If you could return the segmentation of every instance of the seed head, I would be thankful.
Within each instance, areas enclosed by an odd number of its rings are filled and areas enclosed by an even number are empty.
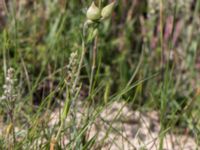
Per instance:
[[[3,90],[4,90],[3,94],[0,98],[0,100],[6,100],[12,102],[10,101],[15,101],[16,97],[15,91],[15,87],[14,84],[16,79],[14,79],[14,70],[13,68],[9,68],[7,72],[7,75],[5,79],[5,84],[3,86]]]

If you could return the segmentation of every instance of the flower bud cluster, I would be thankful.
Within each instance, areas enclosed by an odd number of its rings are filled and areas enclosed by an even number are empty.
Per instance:
[[[88,8],[87,13],[86,15],[88,20],[93,21],[99,21],[103,20],[108,19],[111,15],[115,6],[115,2],[113,2],[109,4],[101,9],[96,6],[94,2],[92,2],[91,6]]]
[[[97,28],[99,24],[100,23],[105,20],[109,18],[111,17],[109,16],[111,16],[115,6],[115,1],[111,3],[102,8],[102,9],[96,6],[94,2],[93,1],[91,5],[88,9],[86,14],[87,18],[87,20],[84,25],[83,32],[84,38],[86,34],[87,35],[88,35],[87,41],[92,41],[98,34],[98,28]],[[87,33],[88,26],[93,27],[89,29]]]

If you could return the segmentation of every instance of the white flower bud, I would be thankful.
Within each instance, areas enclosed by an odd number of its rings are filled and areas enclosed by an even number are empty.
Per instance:
[[[87,18],[90,20],[94,21],[100,19],[101,15],[101,13],[100,9],[96,6],[94,2],[92,2],[92,3],[88,10],[87,11]]]
[[[112,13],[115,6],[115,2],[113,2],[103,8],[101,12],[102,19],[106,19],[110,17]]]

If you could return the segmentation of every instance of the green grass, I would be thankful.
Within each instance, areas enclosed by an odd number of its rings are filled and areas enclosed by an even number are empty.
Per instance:
[[[151,1],[139,2],[137,6],[131,1],[118,0],[112,15],[109,19],[88,26],[88,28],[84,25],[87,20],[86,12],[92,1],[88,0],[75,0],[71,1],[63,0],[51,0],[31,1],[21,5],[15,0],[7,3],[7,10],[2,8],[5,12],[6,24],[0,27],[0,95],[4,94],[3,86],[6,80],[7,72],[10,67],[15,70],[14,76],[15,82],[12,90],[17,96],[14,103],[4,104],[9,99],[0,101],[0,127],[2,131],[0,135],[0,149],[79,149],[100,149],[105,145],[106,141],[113,130],[113,123],[123,109],[118,110],[119,114],[113,117],[113,122],[108,122],[108,129],[101,141],[98,141],[99,134],[94,135],[90,140],[88,134],[91,128],[104,110],[115,102],[124,102],[135,111],[150,112],[154,110],[159,113],[159,123],[161,127],[158,138],[160,142],[158,148],[163,149],[165,134],[172,133],[192,137],[199,146],[200,136],[199,107],[200,101],[199,92],[200,84],[198,80],[199,70],[200,30],[199,32],[200,0],[183,4],[179,2],[171,4],[167,1],[155,1],[155,7]],[[50,115],[57,110],[58,123],[49,126]],[[102,0],[102,6],[108,5],[108,1]],[[98,29],[97,36],[93,35],[94,29]],[[77,117],[81,106],[81,118]],[[66,137],[69,142],[64,144]],[[173,24],[169,21],[172,16]],[[160,32],[159,27],[164,31]]]

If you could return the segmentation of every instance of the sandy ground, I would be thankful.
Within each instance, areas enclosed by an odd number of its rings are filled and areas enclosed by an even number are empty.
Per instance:
[[[129,108],[125,103],[119,102],[114,102],[112,105],[108,106],[105,110],[100,113],[99,117],[97,117],[94,124],[89,129],[88,134],[88,138],[90,139],[97,134],[97,140],[95,144],[97,146],[93,149],[97,149],[99,144],[102,150],[133,150],[138,149],[136,150],[142,149],[155,150],[159,149],[159,133],[160,129],[158,112],[154,111],[146,113],[142,113],[138,111],[134,111]],[[163,147],[164,150],[193,150],[197,148],[195,141],[193,138],[186,135],[176,135],[172,133],[170,134],[168,133],[164,136]],[[52,115],[52,120],[49,125],[53,125],[58,122],[57,115],[58,117],[58,112],[55,111]],[[84,114],[82,106],[81,108],[81,103],[77,106],[80,108],[77,114],[78,122],[81,120],[79,120]],[[103,148],[102,145],[102,141],[105,137],[107,136],[103,143]],[[66,144],[68,142],[66,138],[65,140]]]
[[[88,130],[88,139],[90,139],[97,134],[97,139],[95,143],[95,147],[92,149],[113,150],[141,150],[139,149],[155,150],[159,149],[159,133],[160,129],[158,112],[154,111],[146,113],[142,113],[138,111],[134,111],[129,108],[127,104],[120,102],[115,102],[111,105],[110,105],[100,113]],[[164,137],[163,148],[165,150],[194,150],[198,147],[193,138],[186,135],[176,135],[172,133],[171,134],[167,133]],[[58,120],[59,113],[58,109],[54,109],[56,110],[50,114],[49,128],[53,127],[58,124],[59,118]],[[77,106],[78,110],[76,115],[77,117],[77,124],[80,124],[81,120],[85,115],[83,104],[79,102]],[[0,122],[0,134],[2,134],[3,129],[5,130],[1,121]],[[66,144],[70,141],[64,136],[64,143]],[[69,123],[70,118],[66,119],[66,123]]]
[[[158,113],[154,111],[146,113],[142,113],[138,111],[134,111],[128,107],[125,103],[119,102],[115,102],[111,105],[107,106],[107,108],[102,111],[94,121],[94,122],[88,129],[88,139],[90,139],[97,134],[97,139],[95,143],[95,149],[110,150],[138,150],[142,149],[155,150],[159,149],[159,133],[160,129]],[[172,133],[171,134],[167,133],[164,137],[163,148],[165,150],[194,150],[198,148],[198,147],[193,138],[189,136],[185,135],[176,135]],[[58,109],[54,109],[56,110],[50,114],[49,128],[53,127],[58,124],[59,118],[58,120],[59,113]],[[81,125],[81,119],[83,119],[85,115],[85,111],[83,106],[81,102],[77,106],[78,109],[76,114],[77,118],[77,124]],[[69,142],[68,137],[63,137],[65,145]],[[2,122],[0,122],[0,136],[3,130]],[[67,118],[65,123],[69,124],[71,118]],[[20,131],[19,129],[15,131]]]

